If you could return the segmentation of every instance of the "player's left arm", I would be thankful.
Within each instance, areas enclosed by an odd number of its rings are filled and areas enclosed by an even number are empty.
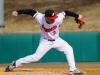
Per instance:
[[[76,23],[79,24],[78,27],[79,28],[81,29],[84,24],[85,24],[84,20],[84,16],[83,15],[79,15],[73,12],[66,10],[64,12],[65,14],[65,18],[67,16],[71,16],[75,18]]]

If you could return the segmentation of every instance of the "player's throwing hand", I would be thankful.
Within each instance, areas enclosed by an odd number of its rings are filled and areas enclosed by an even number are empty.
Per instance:
[[[17,15],[18,17],[18,12],[17,11],[13,11],[12,14],[12,15],[16,17]]]

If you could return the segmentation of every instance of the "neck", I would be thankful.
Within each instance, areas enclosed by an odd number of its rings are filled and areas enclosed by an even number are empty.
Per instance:
[[[49,25],[50,23],[46,21]]]

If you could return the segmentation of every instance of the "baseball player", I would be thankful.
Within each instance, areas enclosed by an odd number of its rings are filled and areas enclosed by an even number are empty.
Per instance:
[[[31,55],[29,55],[23,58],[17,59],[19,60],[14,61],[9,65],[8,66],[5,71],[6,72],[12,71],[13,69],[17,67],[22,66],[22,64],[27,63],[36,62],[42,58],[51,48],[54,48],[62,52],[64,52],[65,56],[66,54],[66,59],[68,60],[69,70],[69,74],[78,73],[82,73],[82,74],[85,72],[80,71],[76,68],[75,63],[73,51],[73,48],[65,41],[59,37],[59,28],[62,23],[64,18],[68,16],[74,17],[76,22],[79,23],[79,26],[77,27],[81,28],[83,26],[84,22],[84,17],[81,15],[79,15],[73,12],[66,10],[62,12],[58,13],[60,14],[55,14],[55,12],[54,11],[50,9],[46,10],[44,14],[41,13],[35,10],[31,9],[23,9],[21,10],[14,11],[13,10],[12,15],[16,17],[19,15],[24,14],[30,15],[39,23],[41,30],[41,36],[39,45],[35,53]]]

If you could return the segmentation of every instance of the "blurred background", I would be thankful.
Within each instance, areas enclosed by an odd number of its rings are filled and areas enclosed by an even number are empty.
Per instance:
[[[74,18],[69,16],[64,19],[64,21],[60,27],[60,37],[64,39],[66,41],[72,46],[74,50],[75,58],[76,62],[100,62],[100,0],[0,0],[0,32],[1,30],[0,39],[0,63],[9,63],[21,57],[24,57],[28,55],[33,54],[36,50],[39,43],[40,35],[40,27],[36,21],[35,20],[35,19],[28,15],[20,15],[17,17],[13,17],[12,15],[12,11],[22,9],[33,9],[38,11],[42,13],[44,13],[46,9],[53,9],[56,13],[57,14],[65,10],[73,11],[74,12],[78,14],[83,14],[85,19],[85,24],[82,29],[78,29],[78,26],[74,20]],[[39,62],[66,62],[66,59],[63,53],[61,53],[58,51],[53,49],[45,55]],[[56,56],[55,54],[56,52]],[[52,57],[53,56],[55,57]]]
[[[38,24],[31,16],[25,15],[21,15],[17,17],[14,17],[11,15],[12,11],[22,9],[33,9],[38,11],[42,13],[44,13],[46,9],[53,9],[58,15],[58,13],[63,11],[65,10],[69,10],[74,12],[78,14],[83,14],[85,18],[85,23],[84,27],[80,30],[77,25],[74,20],[75,19],[71,17],[67,17],[65,18],[63,23],[61,27],[60,28],[60,32],[87,32],[100,31],[100,9],[99,11],[100,7],[100,0],[4,0],[4,23],[5,27],[4,29],[4,33],[40,33],[40,28]]]

